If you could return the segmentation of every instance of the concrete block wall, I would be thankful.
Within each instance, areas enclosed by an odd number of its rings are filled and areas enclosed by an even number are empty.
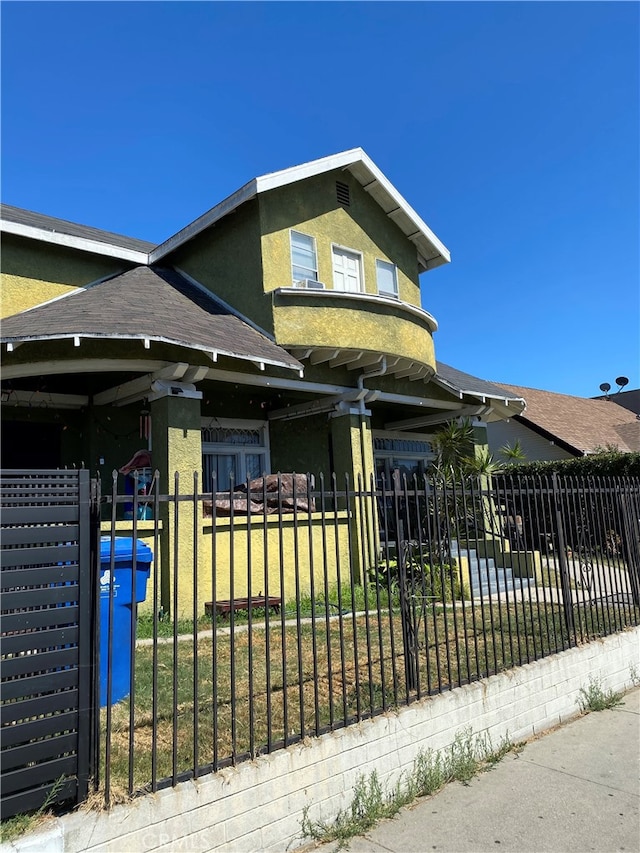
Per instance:
[[[303,845],[300,828],[305,806],[312,820],[330,821],[340,809],[349,808],[356,778],[376,770],[381,781],[390,786],[404,772],[410,771],[420,750],[440,750],[452,744],[457,733],[471,726],[474,734],[487,733],[496,747],[505,736],[517,742],[566,721],[577,713],[581,688],[588,686],[590,678],[598,678],[604,688],[618,691],[630,688],[640,668],[640,628],[569,650],[417,703],[393,713],[300,744],[231,769],[141,798],[132,804],[114,807],[109,813],[82,810],[50,822],[43,830],[0,848],[0,853],[11,851],[49,853],[152,851],[159,853],[182,851],[284,851]]]

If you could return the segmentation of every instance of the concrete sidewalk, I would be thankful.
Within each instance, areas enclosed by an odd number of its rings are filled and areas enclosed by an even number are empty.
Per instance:
[[[612,709],[583,716],[531,742],[517,755],[510,754],[491,770],[475,778],[467,785],[452,783],[437,794],[402,810],[396,818],[382,822],[371,831],[347,843],[350,851],[406,853],[485,853],[497,851],[519,853],[571,853],[622,851],[633,853],[640,850],[640,689],[634,689],[624,696],[623,704]],[[338,849],[336,843],[321,847],[326,852]]]

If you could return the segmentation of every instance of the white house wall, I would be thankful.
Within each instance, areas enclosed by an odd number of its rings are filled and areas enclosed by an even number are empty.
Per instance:
[[[507,444],[513,445],[518,439],[526,457],[526,461],[553,461],[573,458],[572,454],[538,434],[520,422],[512,419],[508,421],[498,421],[487,424],[488,443],[490,451],[496,458],[501,459],[499,450]]]

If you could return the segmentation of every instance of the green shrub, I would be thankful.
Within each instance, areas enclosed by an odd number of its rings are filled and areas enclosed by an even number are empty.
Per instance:
[[[563,476],[603,476],[610,477],[633,476],[640,476],[640,452],[625,453],[617,450],[607,449],[588,456],[565,460],[549,461],[535,461],[526,463],[505,465],[502,473],[507,474],[527,476],[532,475],[549,476],[554,473]]]
[[[419,554],[414,548],[408,556],[406,564],[406,575],[410,594],[416,596],[422,596],[439,601],[459,600],[461,596],[461,584],[457,569],[448,564],[431,565],[421,559]],[[383,591],[391,589],[395,604],[399,600],[400,580],[400,571],[398,559],[389,559],[378,563],[376,567],[370,571],[370,579],[373,584],[377,583]]]

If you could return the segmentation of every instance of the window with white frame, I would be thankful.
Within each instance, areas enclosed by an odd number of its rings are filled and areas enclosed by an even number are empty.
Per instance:
[[[298,232],[292,230],[290,233],[291,245],[292,279],[294,286],[299,282],[306,279],[318,281],[316,245],[314,237]]]
[[[361,260],[360,253],[338,246],[332,246],[333,270],[333,286],[335,290],[358,293],[362,291]]]
[[[378,291],[380,295],[398,298],[398,290],[397,269],[396,265],[382,260],[376,260],[377,285]]]
[[[202,452],[203,488],[211,491],[214,473],[217,492],[230,490],[231,483],[238,484],[261,476],[270,470],[268,427],[267,422],[248,420],[210,419],[204,418],[202,422]]]

